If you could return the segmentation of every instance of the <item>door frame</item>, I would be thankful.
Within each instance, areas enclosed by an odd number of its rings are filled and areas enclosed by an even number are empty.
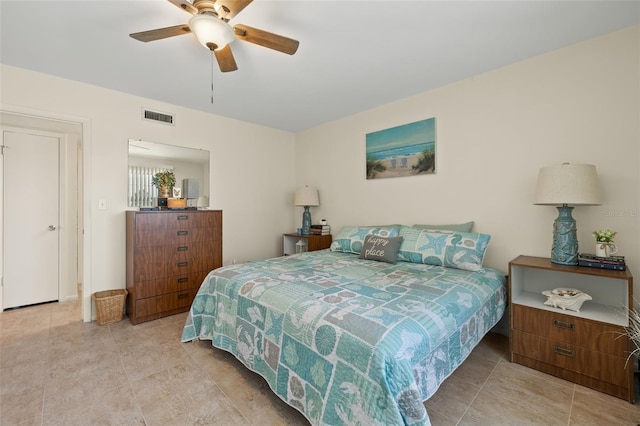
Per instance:
[[[0,103],[0,111],[3,112],[45,120],[66,122],[81,125],[82,131],[82,137],[77,147],[82,155],[78,155],[78,226],[79,240],[78,254],[81,271],[82,297],[81,303],[82,309],[82,321],[91,323],[92,313],[92,307],[91,296],[92,292],[91,271],[91,202],[92,198],[91,187],[91,122],[89,118],[57,113],[19,106]]]

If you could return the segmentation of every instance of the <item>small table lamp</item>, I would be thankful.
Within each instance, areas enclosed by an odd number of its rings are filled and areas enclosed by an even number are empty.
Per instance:
[[[535,193],[535,205],[557,205],[559,214],[554,223],[553,242],[551,254],[551,261],[558,264],[571,265],[578,265],[578,245],[575,220],[572,216],[573,207],[568,205],[600,205],[600,199],[596,166],[588,164],[575,164],[563,163],[562,165],[540,168]]]
[[[305,186],[296,190],[294,205],[304,207],[302,218],[302,234],[310,234],[311,222],[311,215],[309,209],[310,206],[319,206],[319,200],[318,191],[315,187]]]

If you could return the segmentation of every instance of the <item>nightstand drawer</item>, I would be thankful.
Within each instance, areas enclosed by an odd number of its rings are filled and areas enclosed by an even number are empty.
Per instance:
[[[624,328],[589,320],[570,315],[543,310],[515,304],[513,308],[513,329],[522,331],[548,338],[555,341],[574,345],[619,356],[628,352],[627,339],[624,335]]]
[[[579,374],[608,382],[623,387],[627,384],[629,376],[629,369],[633,368],[633,362],[627,363],[626,358],[596,351],[564,342],[560,342],[536,335],[513,330],[514,336],[512,349],[513,353],[539,361],[543,363],[562,368]]]

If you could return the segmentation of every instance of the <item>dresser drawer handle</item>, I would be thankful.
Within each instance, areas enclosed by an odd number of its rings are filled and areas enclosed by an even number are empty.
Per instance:
[[[189,297],[189,294],[180,294],[179,296],[178,294],[178,299],[184,299]]]
[[[182,262],[178,262],[177,265],[179,267],[184,267],[188,266],[188,262],[186,261]]]
[[[188,235],[188,231],[184,230],[182,231],[177,231],[177,235],[182,236]]]
[[[179,246],[177,249],[177,251],[188,251],[188,246]]]
[[[188,215],[180,215],[176,218],[179,220],[188,220]]]
[[[182,277],[184,278],[180,278],[176,281],[179,283],[186,283],[190,280],[186,277]]]
[[[575,357],[575,351],[568,349],[564,348],[554,345],[553,349],[556,354],[572,357]]]
[[[574,324],[572,323],[559,320],[554,320],[553,323],[554,326],[558,328],[574,331]]]

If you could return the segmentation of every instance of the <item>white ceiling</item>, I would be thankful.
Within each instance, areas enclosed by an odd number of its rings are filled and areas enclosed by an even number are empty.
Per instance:
[[[463,79],[640,22],[640,2],[636,1],[363,1],[300,0],[294,1],[256,0],[231,21],[232,25],[240,23],[300,40],[299,52],[291,56],[238,40],[231,44],[239,70],[222,74],[214,63],[212,105],[211,100],[211,55],[191,34],[145,43],[129,38],[129,33],[186,23],[191,16],[165,0],[0,1],[0,59],[2,63],[54,75],[140,96],[288,131],[296,132]]]

